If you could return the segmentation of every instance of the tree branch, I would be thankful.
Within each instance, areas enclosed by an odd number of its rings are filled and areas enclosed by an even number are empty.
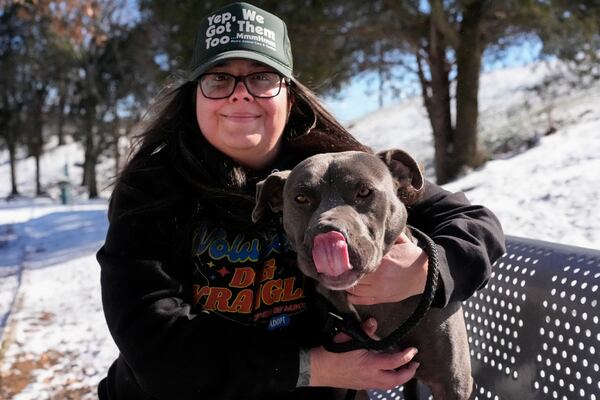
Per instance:
[[[433,22],[435,26],[442,34],[447,40],[450,45],[455,49],[460,45],[460,41],[459,34],[456,29],[453,28],[449,22],[442,4],[442,0],[428,0],[431,8],[431,17]]]

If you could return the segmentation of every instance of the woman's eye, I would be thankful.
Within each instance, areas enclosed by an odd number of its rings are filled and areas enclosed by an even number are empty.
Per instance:
[[[215,81],[220,82],[225,81],[230,79],[230,77],[228,75],[224,74],[215,74],[212,76],[212,80]]]
[[[256,73],[252,75],[252,79],[257,80],[267,80],[267,77],[265,73]]]
[[[357,193],[357,197],[361,198],[365,198],[370,196],[372,194],[373,190],[367,187],[362,187]]]
[[[300,194],[295,197],[295,201],[300,204],[304,204],[308,202],[308,198],[305,196]]]
[[[278,76],[277,74],[269,72],[258,72],[250,75],[251,79],[257,81],[261,81],[272,82],[277,80]]]

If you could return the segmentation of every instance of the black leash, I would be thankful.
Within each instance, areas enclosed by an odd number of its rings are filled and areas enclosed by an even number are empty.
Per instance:
[[[334,311],[333,305],[326,299],[321,296],[321,300],[328,304],[328,316],[325,329],[325,332],[330,332],[333,339],[333,334],[341,331],[349,335],[353,340],[342,343],[335,343],[332,341],[324,344],[325,349],[332,352],[341,353],[363,348],[380,351],[390,348],[408,333],[411,329],[415,327],[430,309],[434,299],[438,284],[439,274],[438,266],[439,264],[438,255],[436,246],[432,239],[424,233],[416,228],[410,227],[412,234],[416,237],[428,256],[429,260],[426,285],[419,303],[413,312],[404,323],[388,336],[380,340],[375,340],[371,338],[364,332],[359,323],[353,316],[347,315],[342,315]]]

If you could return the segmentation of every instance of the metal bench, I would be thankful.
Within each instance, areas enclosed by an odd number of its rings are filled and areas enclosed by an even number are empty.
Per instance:
[[[598,302],[600,298],[600,251],[508,236],[506,254],[496,262],[488,285],[463,304],[470,344],[473,373],[476,383],[476,399],[510,400],[525,399],[600,400],[600,327]],[[403,400],[402,387],[395,390],[382,392],[370,391],[371,400]],[[424,386],[420,386],[420,399],[432,398]]]

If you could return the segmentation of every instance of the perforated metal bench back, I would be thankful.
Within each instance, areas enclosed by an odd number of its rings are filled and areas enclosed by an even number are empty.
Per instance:
[[[473,373],[477,386],[477,399],[494,399],[498,400],[527,399],[600,400],[600,327],[598,302],[600,298],[600,251],[567,246],[515,237],[507,237],[507,254],[496,262],[488,285],[463,304],[470,344]],[[392,391],[369,393],[372,399],[403,400],[402,388]],[[421,389],[423,399],[429,398],[425,390]]]

